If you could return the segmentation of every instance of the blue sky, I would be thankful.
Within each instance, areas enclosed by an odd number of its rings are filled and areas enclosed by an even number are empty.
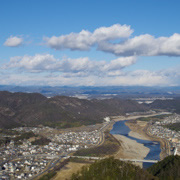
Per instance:
[[[179,21],[180,13],[179,9],[180,5],[180,1],[176,0],[171,1],[167,0],[153,0],[149,1],[141,0],[75,0],[61,0],[8,0],[0,2],[0,84],[31,85],[70,85],[74,86],[83,85],[101,86],[116,85],[134,85],[157,86],[180,86],[180,25]]]

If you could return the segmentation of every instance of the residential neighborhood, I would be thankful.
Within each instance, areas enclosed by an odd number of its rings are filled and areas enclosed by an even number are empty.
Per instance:
[[[41,172],[45,170],[45,168],[52,167],[53,163],[56,159],[60,160],[64,156],[72,152],[74,152],[80,149],[85,148],[91,147],[100,143],[101,139],[101,129],[108,123],[104,123],[100,130],[97,129],[93,131],[82,131],[74,132],[70,131],[58,134],[54,134],[55,129],[48,127],[23,127],[12,129],[20,133],[24,133],[32,132],[36,135],[44,131],[48,132],[48,136],[47,138],[51,141],[45,145],[33,145],[30,139],[24,139],[21,145],[16,145],[12,139],[10,143],[1,147],[0,156],[0,179],[28,179],[35,176]]]
[[[176,114],[174,114],[165,118],[161,121],[152,122],[150,127],[149,130],[152,135],[162,138],[168,141],[171,147],[172,152],[170,153],[172,154],[177,153],[175,154],[180,154],[180,132],[178,131],[173,130],[169,128],[168,129],[168,125],[173,125],[171,124],[179,123],[180,121],[180,115]]]
[[[56,165],[63,158],[67,158],[71,153],[84,148],[84,149],[96,146],[100,144],[103,140],[103,133],[108,126],[113,122],[109,117],[105,117],[104,122],[100,125],[95,126],[95,125],[86,126],[75,131],[73,129],[69,129],[60,131],[55,128],[45,126],[39,127],[20,127],[12,129],[12,131],[17,133],[15,135],[5,134],[1,133],[1,138],[8,138],[12,140],[8,143],[1,145],[0,150],[0,179],[32,179],[37,176],[47,171]],[[179,154],[180,150],[180,135],[179,131],[175,131],[168,128],[168,125],[174,124],[180,122],[180,115],[174,114],[166,117],[162,120],[150,122],[149,132],[154,136],[162,138],[168,141],[171,148],[170,154]],[[26,135],[29,133],[34,136],[27,139],[21,136]],[[23,138],[17,142],[14,140],[19,137]]]

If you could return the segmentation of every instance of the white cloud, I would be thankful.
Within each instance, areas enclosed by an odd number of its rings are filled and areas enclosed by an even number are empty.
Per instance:
[[[126,86],[130,85],[153,86],[165,86],[180,85],[180,78],[179,67],[166,70],[155,71],[141,70],[131,71],[129,72],[123,71],[124,68],[133,64],[136,62],[136,57],[122,57],[112,60],[108,62],[104,61],[91,61],[88,57],[84,57],[76,59],[66,58],[61,59],[56,59],[53,55],[47,54],[37,54],[33,56],[13,57],[8,64],[4,65],[4,69],[1,69],[1,72],[5,72],[0,75],[0,84],[6,84],[29,85],[57,85],[86,86]],[[17,72],[12,70],[11,67],[21,71],[18,75]],[[12,74],[7,73],[7,71],[12,72]],[[9,71],[10,68],[12,71]]]
[[[74,50],[78,50],[82,51],[89,50],[92,46],[97,45],[97,49],[105,52],[109,52],[118,56],[162,56],[160,55],[169,56],[180,56],[180,34],[176,33],[169,37],[160,37],[156,38],[149,34],[145,34],[133,37],[131,37],[133,30],[127,25],[115,24],[109,27],[101,27],[97,29],[92,33],[86,30],[83,30],[79,33],[72,33],[65,35],[49,37],[43,38],[48,46],[57,50],[67,49]],[[116,40],[116,43],[113,43],[112,40]],[[117,41],[121,41],[118,44]]]
[[[137,36],[133,38],[127,40],[123,42],[115,44],[107,42],[99,43],[98,49],[105,52],[109,52],[119,56],[134,56],[132,55],[141,56],[158,56],[162,55],[169,56],[180,56],[180,34],[178,34],[176,33],[169,37],[163,37],[155,38],[155,37],[148,34]]]
[[[4,46],[12,47],[16,47],[22,45],[23,41],[23,38],[15,36],[11,36],[5,41]]]
[[[132,34],[133,30],[129,27],[131,26],[116,24],[113,25],[109,27],[101,27],[97,29],[92,33],[86,30],[82,30],[81,32],[77,33],[71,33],[67,35],[62,35],[58,37],[56,36],[50,37],[52,38],[45,37],[44,40],[48,46],[57,50],[65,49],[78,50],[85,51],[83,50],[88,50],[95,44],[99,42],[105,41],[118,39],[121,38],[126,38],[128,37]]]
[[[53,67],[56,65],[56,60],[53,55],[47,54],[44,55],[38,54],[34,56],[30,56],[26,55],[22,57],[20,56],[13,57],[11,58],[9,63],[4,66],[4,68],[18,68],[24,71],[24,70],[34,72],[38,72],[48,70],[52,70],[56,68],[57,67]]]
[[[65,85],[74,86],[130,86],[136,85],[143,86],[169,86],[180,85],[180,74],[173,73],[169,72],[167,74],[166,70],[154,72],[145,70],[136,70],[138,71],[126,72],[122,72],[121,75],[115,76],[99,76],[95,75],[83,76],[77,76],[73,74],[72,76],[66,76],[66,74],[48,74],[44,75],[35,73],[28,74],[30,73],[16,74],[7,74],[0,76],[0,84],[4,84],[29,85],[40,85],[61,86]]]
[[[129,27],[131,26],[116,24],[113,25],[109,27],[101,27],[95,30],[92,35],[92,38],[94,38],[94,42],[98,42],[102,41],[113,40],[121,38],[128,38],[133,32],[133,30]]]
[[[132,57],[121,57],[111,61],[110,63],[106,64],[101,68],[106,71],[109,70],[107,71],[119,70],[126,67],[131,65],[135,63],[136,61],[136,57],[134,56],[130,56]]]
[[[83,58],[73,59],[69,58],[61,60],[60,62],[59,60],[59,69],[63,72],[68,72],[72,73],[85,72],[87,71],[88,72],[92,70],[92,69],[95,68],[96,61],[93,65],[93,62],[88,59],[90,58],[86,57],[81,57]]]
[[[34,56],[30,56],[26,55],[21,57],[21,56],[12,57],[9,63],[4,65],[3,69],[16,68],[22,71],[35,72],[59,72],[66,73],[66,75],[68,75],[67,73],[73,74],[75,73],[81,75],[81,76],[93,74],[99,75],[103,74],[104,75],[109,73],[113,75],[113,71],[117,71],[114,75],[122,69],[135,63],[136,61],[136,57],[124,57],[118,58],[109,62],[103,61],[92,61],[87,57],[78,58],[78,59],[65,58],[61,60],[60,59],[56,59],[53,55],[47,54],[37,54]]]

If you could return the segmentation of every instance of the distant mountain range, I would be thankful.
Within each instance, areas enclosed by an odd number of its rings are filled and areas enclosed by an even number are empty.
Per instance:
[[[139,104],[135,101],[129,100],[115,99],[111,99],[99,100],[95,99],[89,100],[63,96],[57,96],[49,98],[37,93],[12,93],[5,91],[0,91],[0,128],[9,128],[21,126],[29,126],[46,125],[54,127],[64,128],[77,126],[84,125],[88,125],[102,122],[104,117],[108,116],[119,115],[123,115],[128,112],[141,111],[145,111],[149,110],[149,107]]]
[[[14,86],[0,85],[0,91],[21,92],[32,93],[37,92],[35,93],[40,93],[47,97],[50,97],[58,95],[73,96],[82,98],[81,97],[90,99],[94,98],[98,98],[100,99],[113,97],[120,96],[121,98],[140,97],[160,97],[164,96],[169,97],[173,97],[180,96],[180,87],[154,87],[134,86],[107,86],[103,87],[83,86],[76,87],[60,86],[53,87],[49,86]]]

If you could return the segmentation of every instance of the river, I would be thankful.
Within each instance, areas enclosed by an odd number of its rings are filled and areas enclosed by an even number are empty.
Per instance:
[[[136,141],[137,142],[142,144],[146,147],[150,149],[149,153],[147,155],[144,159],[151,160],[160,160],[160,151],[161,153],[160,143],[156,141],[154,141],[144,140],[132,137],[128,135],[131,130],[128,126],[125,125],[126,120],[122,121],[119,121],[114,124],[112,130],[109,132],[112,134],[117,134],[122,135],[128,138]],[[145,168],[145,169],[151,166],[154,163],[143,163],[143,168]]]

